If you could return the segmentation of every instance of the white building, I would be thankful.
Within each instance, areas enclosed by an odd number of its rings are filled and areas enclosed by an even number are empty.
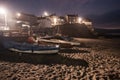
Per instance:
[[[49,18],[45,17],[39,17],[37,23],[38,21],[38,28],[51,28],[52,27],[51,20]]]

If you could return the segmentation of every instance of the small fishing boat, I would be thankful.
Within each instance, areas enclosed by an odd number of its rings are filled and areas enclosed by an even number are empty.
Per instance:
[[[46,44],[56,44],[60,45],[61,48],[71,48],[75,46],[79,46],[81,44],[77,42],[68,41],[56,39],[52,39],[46,40],[48,39],[41,39],[40,37],[38,41],[41,43]]]
[[[55,39],[68,41],[72,41],[74,39],[72,37],[66,36],[56,35],[54,36],[46,36],[41,38],[44,39],[48,39],[46,40]]]
[[[61,36],[54,36],[40,37],[35,37],[37,36],[34,37],[32,36],[28,38],[28,42],[31,43],[45,44],[47,44],[54,45],[52,44],[57,45],[59,45],[61,49],[62,48],[71,48],[76,46],[80,46],[80,43],[79,42],[75,42],[71,41],[72,39],[72,38]]]
[[[2,42],[3,45],[5,49],[7,49],[11,51],[19,52],[20,53],[30,53],[43,54],[49,54],[58,53],[59,51],[59,45],[45,45],[41,44],[43,45],[38,44],[40,45],[36,44],[31,44],[24,42],[25,43],[16,42],[4,37],[5,38],[1,38],[3,39]]]

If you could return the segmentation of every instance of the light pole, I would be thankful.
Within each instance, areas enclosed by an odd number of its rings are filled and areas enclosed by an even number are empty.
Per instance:
[[[5,27],[7,27],[7,15],[5,13]]]
[[[1,7],[0,10],[0,14],[4,15],[4,22],[5,28],[3,28],[7,30],[8,29],[7,26],[7,14],[6,9]]]

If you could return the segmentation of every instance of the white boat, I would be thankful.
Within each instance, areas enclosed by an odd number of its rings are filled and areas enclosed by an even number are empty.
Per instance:
[[[21,53],[30,53],[43,54],[54,54],[59,52],[59,45],[42,45],[38,44],[40,45],[26,43],[21,43],[17,42],[7,39],[4,38],[2,41],[2,43],[4,47],[5,48],[11,51],[13,51]]]
[[[39,42],[41,42],[49,44],[56,44],[60,45],[61,48],[70,48],[75,46],[79,46],[81,44],[77,42],[68,41],[56,39],[49,39],[51,40],[43,39],[39,38]]]

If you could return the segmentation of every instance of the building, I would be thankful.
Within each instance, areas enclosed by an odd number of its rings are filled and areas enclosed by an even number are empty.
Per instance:
[[[59,24],[60,25],[61,25],[65,24],[66,20],[65,17],[61,16],[60,16],[58,20]]]
[[[33,26],[37,21],[37,17],[35,15],[23,13],[19,13],[19,15],[17,14],[11,18],[10,22],[9,23],[10,30],[14,30],[19,31],[20,34],[23,34],[28,35],[29,31],[32,25]]]
[[[61,16],[60,17],[55,15],[56,14],[53,14],[48,16],[42,17],[38,17],[38,21],[36,21],[40,24],[38,25],[42,27],[47,27],[51,28],[55,26],[64,24],[65,22],[65,18]]]
[[[45,17],[38,17],[37,24],[38,22],[38,27],[41,28],[51,28],[52,27],[51,20],[49,18]]]
[[[66,23],[73,24],[78,22],[78,15],[72,15],[70,14],[66,16]]]
[[[88,26],[92,26],[92,21],[90,19],[86,18],[85,17],[82,21],[82,24],[84,24]]]
[[[26,21],[24,22],[29,22],[30,24],[31,25],[37,22],[37,16],[30,14],[22,13],[20,13],[16,15],[16,19],[19,21],[24,21],[22,22]]]
[[[91,20],[87,18],[83,18],[85,19],[82,19],[82,24],[86,25],[88,29],[92,32],[94,31],[93,25]]]

